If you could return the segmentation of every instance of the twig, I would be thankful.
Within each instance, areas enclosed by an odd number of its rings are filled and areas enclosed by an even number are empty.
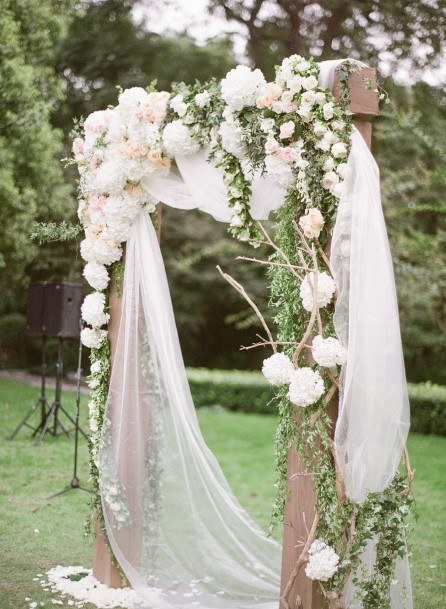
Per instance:
[[[306,542],[300,555],[296,563],[292,573],[281,597],[281,600],[286,609],[291,609],[289,603],[289,596],[301,568],[308,560],[308,551],[315,538],[317,527],[319,523],[319,513],[316,511],[311,529],[308,535]]]
[[[260,260],[256,258],[251,258],[243,256],[239,256],[235,259],[240,260],[258,263],[258,264],[270,266],[275,266],[287,268],[292,272],[294,276],[298,278],[301,282],[304,278],[293,269],[301,269],[307,271],[309,267],[302,267],[295,265],[278,263],[270,261]]]
[[[217,265],[217,269],[223,278],[245,299],[255,312],[261,323],[270,340],[272,348],[275,354],[277,351],[272,334],[262,314],[256,305],[248,295],[242,285],[237,282],[233,277],[228,274],[224,273],[219,265]]]
[[[405,445],[403,455],[404,463],[407,473],[408,483],[405,489],[399,494],[403,496],[410,494],[412,491],[413,482],[415,475],[415,470],[411,468],[407,447]]]

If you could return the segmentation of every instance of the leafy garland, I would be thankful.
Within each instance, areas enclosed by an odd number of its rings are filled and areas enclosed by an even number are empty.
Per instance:
[[[91,348],[90,469],[94,495],[91,506],[105,533],[98,479],[98,456],[110,375],[110,344],[104,326],[109,320],[107,286],[110,279],[107,267],[122,277],[122,246],[141,207],[154,212],[156,203],[144,189],[144,177],[153,173],[167,174],[176,155],[191,154],[205,147],[210,161],[222,170],[232,217],[229,230],[237,238],[255,246],[265,242],[274,249],[269,259],[270,303],[276,310],[277,339],[262,339],[261,345],[270,344],[276,354],[264,363],[264,373],[277,388],[275,398],[279,414],[276,441],[277,496],[272,515],[272,524],[282,520],[287,494],[287,458],[289,447],[294,446],[313,479],[316,496],[316,516],[299,561],[306,565],[307,576],[318,581],[331,607],[342,607],[342,591],[349,575],[356,586],[356,599],[369,609],[390,609],[391,582],[397,557],[406,554],[406,517],[411,503],[410,487],[413,474],[406,459],[406,475],[399,473],[383,493],[370,493],[361,505],[346,499],[331,437],[332,420],[329,410],[337,388],[336,364],[342,364],[342,347],[333,336],[334,285],[325,251],[337,210],[349,152],[352,121],[348,113],[348,77],[358,66],[344,63],[339,70],[341,97],[335,100],[331,92],[318,86],[318,63],[296,55],[285,59],[276,69],[276,80],[267,84],[261,72],[240,65],[219,82],[174,85],[172,93],[156,92],[154,83],[146,90],[136,88],[121,92],[118,107],[89,115],[73,143],[73,153],[81,175],[79,217],[87,235],[80,248],[86,263],[85,276],[96,292],[87,296],[82,309],[84,320],[93,327],[83,330],[83,342]],[[266,175],[287,194],[278,214],[274,242],[250,213],[253,180],[257,171]],[[123,527],[128,516],[119,484],[111,481],[107,502]],[[367,576],[360,571],[360,555],[370,540],[376,540],[376,561],[372,575]],[[78,228],[49,226],[36,232],[42,238],[76,235]],[[317,337],[324,352],[320,364],[308,357],[307,345],[312,338],[314,354]],[[287,609],[291,579],[281,600]],[[246,296],[244,289],[231,278],[230,283]]]

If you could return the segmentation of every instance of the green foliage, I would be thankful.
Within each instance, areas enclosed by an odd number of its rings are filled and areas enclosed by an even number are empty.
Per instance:
[[[0,38],[1,42],[0,69],[0,283],[1,291],[0,312],[14,312],[23,304],[24,290],[35,265],[40,266],[43,260],[42,252],[37,256],[37,245],[31,242],[30,237],[35,221],[62,218],[70,215],[73,202],[69,185],[65,184],[60,163],[62,133],[51,126],[50,115],[55,103],[63,97],[61,83],[51,66],[53,47],[64,33],[71,2],[67,0],[52,2],[48,0],[1,0]]]
[[[381,170],[383,202],[394,260],[400,311],[402,333],[408,377],[411,381],[431,380],[442,384],[446,384],[446,371],[443,357],[446,347],[446,201],[445,197],[446,181],[446,149],[443,134],[446,117],[443,92],[421,83],[409,88],[394,87],[390,81],[386,86],[389,90],[392,101],[375,125],[374,151]]]

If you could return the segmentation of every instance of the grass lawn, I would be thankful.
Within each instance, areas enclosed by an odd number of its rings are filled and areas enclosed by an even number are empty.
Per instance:
[[[13,381],[0,379],[0,583],[0,609],[26,609],[30,604],[24,600],[28,595],[34,601],[44,601],[46,607],[53,607],[50,598],[33,578],[56,564],[91,566],[91,541],[83,536],[88,497],[83,491],[72,491],[59,498],[48,500],[48,496],[71,482],[73,442],[63,437],[53,438],[48,436],[41,447],[35,448],[26,429],[11,443],[4,439],[16,426],[38,394],[38,389]],[[419,517],[410,540],[413,553],[412,572],[416,608],[441,609],[446,608],[446,560],[443,548],[446,539],[445,488],[446,454],[446,438],[413,434],[409,443],[412,465],[416,469],[415,492]],[[200,423],[207,442],[218,458],[233,489],[243,505],[262,526],[268,526],[270,507],[274,496],[273,477],[273,433],[275,422],[272,416],[231,413],[199,412]],[[88,472],[86,442],[81,439],[79,473],[82,483],[87,483]],[[74,396],[68,392],[64,394],[63,404],[70,412],[74,412]],[[82,421],[86,424],[86,397],[82,397]]]

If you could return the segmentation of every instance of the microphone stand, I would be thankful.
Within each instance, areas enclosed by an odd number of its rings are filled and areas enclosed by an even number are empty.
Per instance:
[[[76,387],[76,402],[75,425],[74,456],[74,466],[73,477],[69,485],[63,489],[51,495],[49,498],[50,499],[63,494],[69,491],[77,489],[91,493],[91,490],[80,485],[80,481],[77,474],[78,452],[79,423],[80,409],[80,401],[81,391],[80,391],[82,367],[82,341],[79,339],[78,364],[76,378],[77,382]],[[79,320],[80,332],[83,327],[83,323],[81,319]]]

